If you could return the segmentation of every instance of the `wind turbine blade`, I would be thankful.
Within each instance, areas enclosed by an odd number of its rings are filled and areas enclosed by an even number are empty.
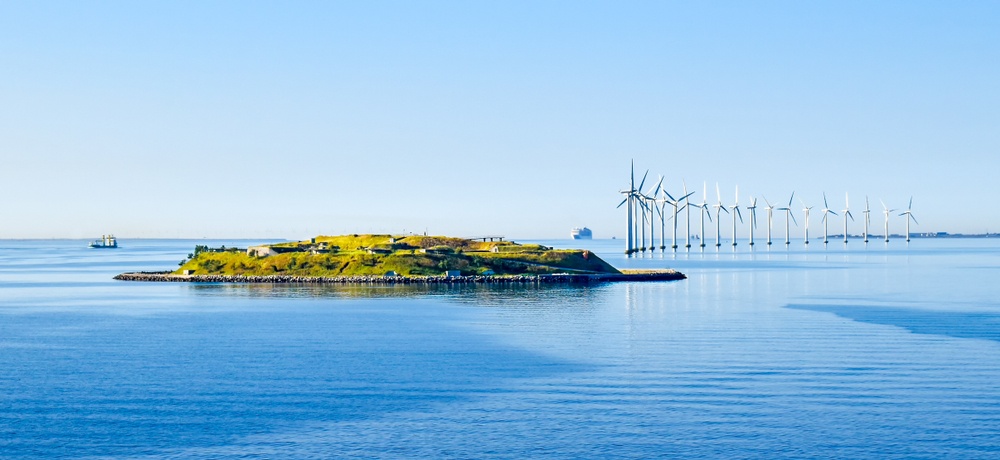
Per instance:
[[[911,195],[909,202],[907,210],[908,208],[908,210],[912,209],[912,204],[913,198]]]
[[[846,211],[845,215],[851,219],[852,221],[854,220],[853,216],[849,210],[847,211]]]
[[[678,202],[679,200],[674,199],[674,198],[668,191],[667,193],[665,189],[664,192],[667,196],[672,202]]]
[[[766,197],[762,195],[762,197],[767,205],[768,208],[773,208],[773,207],[766,198]]]
[[[915,223],[919,225],[919,223],[915,217],[914,217],[912,213],[908,215],[912,218],[914,222]]]
[[[788,215],[789,216],[791,217],[793,223],[797,226],[797,222],[795,218],[793,213],[789,212]]]
[[[788,207],[792,207],[791,206],[793,202],[794,194],[795,192],[793,191],[791,195],[789,200]]]
[[[742,216],[739,207],[735,207],[734,209],[736,212],[737,216],[738,216],[741,223],[743,222]]]
[[[721,195],[719,185],[717,181],[717,197],[719,202],[721,203]]]
[[[628,197],[627,197],[615,208],[619,208],[623,205],[628,201]]]
[[[643,188],[644,183],[648,174],[649,170],[647,168],[647,170],[643,177],[637,190],[641,191]]]
[[[888,208],[885,204],[883,200],[880,199],[880,201],[882,205],[885,210],[888,210]]]
[[[695,193],[696,192],[691,192],[689,193],[688,193],[682,197],[678,201],[682,200],[686,200],[689,197]]]
[[[826,197],[825,192],[823,192],[824,208],[829,208]]]

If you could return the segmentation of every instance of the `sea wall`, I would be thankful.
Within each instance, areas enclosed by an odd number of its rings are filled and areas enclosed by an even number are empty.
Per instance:
[[[316,277],[278,275],[253,276],[231,275],[176,275],[169,272],[143,272],[125,273],[115,276],[115,280],[130,281],[163,282],[221,283],[313,284],[457,284],[480,283],[505,284],[530,283],[563,284],[582,284],[621,281],[667,281],[685,279],[685,274],[670,270],[652,272],[621,274],[564,274],[542,275],[488,276],[455,276],[451,277],[439,276],[362,276]]]

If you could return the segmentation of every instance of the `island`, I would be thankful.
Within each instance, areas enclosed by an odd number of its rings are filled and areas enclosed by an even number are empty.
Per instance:
[[[116,280],[143,281],[273,283],[377,283],[381,284],[442,283],[585,283],[619,281],[668,281],[684,279],[685,275],[674,270],[618,270],[589,250],[571,249],[557,249],[537,244],[521,244],[498,237],[468,238],[416,235],[354,234],[338,236],[318,236],[309,240],[254,246],[246,248],[196,246],[194,251],[173,271],[124,273],[116,276]]]

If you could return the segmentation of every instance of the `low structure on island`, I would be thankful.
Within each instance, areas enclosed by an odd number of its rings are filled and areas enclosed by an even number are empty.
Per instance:
[[[521,244],[503,240],[490,241],[438,236],[408,235],[368,235],[319,236],[310,240],[249,247],[245,249],[236,248],[197,246],[175,271],[118,274],[114,279],[136,281],[276,283],[349,283],[394,284],[433,283],[583,283],[614,281],[662,281],[685,279],[684,275],[673,270],[622,271],[615,268],[590,251],[574,249],[557,249],[535,244]]]

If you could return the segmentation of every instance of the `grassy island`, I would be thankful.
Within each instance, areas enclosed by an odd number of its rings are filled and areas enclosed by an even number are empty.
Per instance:
[[[520,244],[508,241],[487,241],[439,236],[365,234],[365,235],[319,236],[310,240],[251,247],[245,249],[197,247],[173,274],[179,275],[270,276],[316,277],[320,278],[370,276],[498,276],[563,274],[600,275],[622,275],[619,271],[590,251],[557,249],[535,244]]]

